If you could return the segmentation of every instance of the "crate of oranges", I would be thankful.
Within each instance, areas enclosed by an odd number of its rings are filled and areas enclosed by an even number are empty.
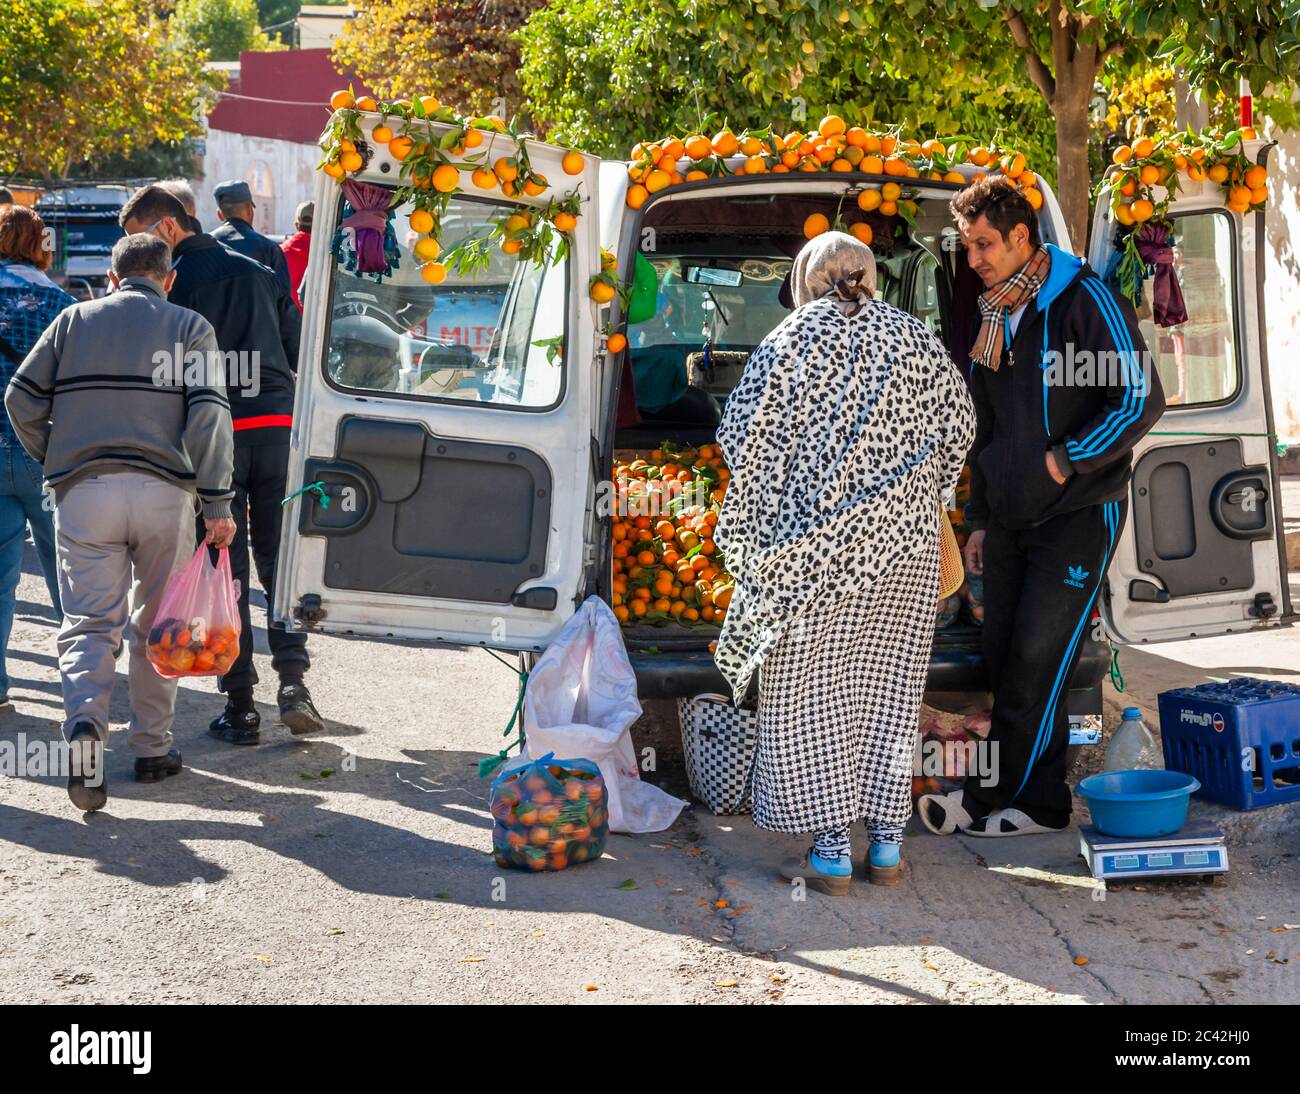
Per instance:
[[[616,508],[613,521],[612,604],[616,616],[624,626],[673,624],[716,629],[724,620],[735,587],[713,535],[731,475],[716,444],[694,447],[665,441],[650,453],[618,452],[614,469]]]
[[[490,810],[494,819],[493,852],[498,866],[548,872],[565,869],[572,864],[600,859],[608,836],[608,793],[597,764],[585,759],[557,760],[550,754],[500,774],[491,786]]]

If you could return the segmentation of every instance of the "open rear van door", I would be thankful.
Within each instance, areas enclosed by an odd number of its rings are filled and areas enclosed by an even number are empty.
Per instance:
[[[1263,293],[1265,215],[1261,212],[1241,216],[1225,207],[1218,184],[1184,179],[1184,188],[1170,204],[1176,272],[1186,304],[1187,322],[1159,329],[1151,316],[1152,280],[1146,280],[1138,319],[1167,396],[1167,412],[1134,450],[1130,513],[1109,572],[1102,610],[1110,634],[1123,643],[1153,642],[1229,633],[1279,624],[1293,617],[1287,582],[1277,456],[1266,357]],[[1116,250],[1116,226],[1104,199],[1094,214],[1089,263],[1101,274],[1108,269]],[[1245,145],[1250,157],[1265,166],[1272,145],[1256,141]]]
[[[589,590],[594,502],[593,415],[596,323],[586,286],[599,267],[596,160],[584,156],[581,174],[565,174],[562,149],[528,141],[530,165],[552,183],[544,193],[512,199],[470,185],[467,170],[442,219],[442,258],[461,239],[482,235],[504,208],[541,205],[576,188],[585,199],[565,257],[548,266],[520,260],[493,245],[484,268],[430,285],[421,278],[407,205],[397,207],[392,224],[401,254],[395,272],[380,283],[351,271],[331,252],[344,203],[339,186],[322,172],[317,187],[314,241],[303,289],[305,308],[285,512],[273,614],[291,627],[521,650],[542,650]],[[394,189],[400,169],[380,143],[360,180]],[[514,138],[488,136],[487,159],[514,155]],[[380,118],[362,115],[366,136]]]

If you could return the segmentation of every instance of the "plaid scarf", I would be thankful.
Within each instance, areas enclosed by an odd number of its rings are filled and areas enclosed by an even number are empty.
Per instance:
[[[997,372],[1003,347],[1005,326],[1011,313],[1017,310],[1036,296],[1050,270],[1050,257],[1046,249],[1040,246],[1033,256],[1020,270],[1005,281],[981,294],[978,300],[981,324],[970,354],[971,359]]]

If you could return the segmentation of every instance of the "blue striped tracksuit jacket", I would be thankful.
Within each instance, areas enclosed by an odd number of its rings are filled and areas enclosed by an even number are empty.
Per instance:
[[[966,513],[973,527],[985,527],[984,564],[985,620],[982,639],[994,700],[990,740],[998,743],[997,777],[986,786],[968,780],[967,790],[978,800],[994,808],[1013,804],[1044,824],[1063,825],[1069,818],[1071,798],[1065,779],[1068,722],[1066,703],[1070,677],[1088,634],[1092,612],[1126,514],[1132,447],[1164,413],[1164,393],[1131,308],[1076,257],[1049,245],[1051,272],[1034,300],[1026,308],[996,371],[974,364],[967,369],[978,421],[977,436],[970,453],[971,497]],[[1058,485],[1045,467],[1049,449],[1068,478]]]

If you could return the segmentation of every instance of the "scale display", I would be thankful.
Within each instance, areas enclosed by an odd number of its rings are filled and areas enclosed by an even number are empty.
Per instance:
[[[1211,825],[1189,826],[1178,833],[1152,838],[1128,839],[1106,836],[1090,826],[1080,829],[1080,851],[1095,878],[1111,878],[1215,874],[1226,872],[1229,868],[1227,852],[1221,831]]]

